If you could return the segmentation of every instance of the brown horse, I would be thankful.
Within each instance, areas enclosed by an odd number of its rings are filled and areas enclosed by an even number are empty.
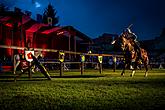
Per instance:
[[[111,44],[117,45],[122,49],[124,57],[125,61],[124,59],[124,64],[123,69],[121,74],[123,77],[125,73],[125,69],[129,66],[131,65],[134,67],[130,68],[132,71],[131,75],[129,76],[133,77],[135,73],[135,71],[137,68],[137,66],[142,64],[143,62],[146,71],[145,72],[145,76],[144,74],[145,78],[148,74],[148,66],[149,60],[148,55],[146,50],[141,48],[140,49],[142,60],[141,62],[140,59],[138,52],[135,47],[136,44],[134,43],[136,42],[130,39],[127,39],[124,34],[122,34]]]

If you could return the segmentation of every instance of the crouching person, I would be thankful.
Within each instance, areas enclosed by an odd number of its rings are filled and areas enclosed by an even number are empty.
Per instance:
[[[21,71],[22,73],[23,71],[23,70],[28,68],[28,65],[26,60],[25,57],[24,53],[18,54],[20,53],[18,53],[14,55],[14,74],[16,74],[16,73],[18,66]]]

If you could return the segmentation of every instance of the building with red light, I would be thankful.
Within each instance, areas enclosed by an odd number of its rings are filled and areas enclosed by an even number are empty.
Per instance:
[[[50,49],[63,50],[77,52],[86,52],[88,46],[92,44],[92,40],[87,36],[71,26],[60,27],[50,26],[47,24],[40,23],[32,19],[29,15],[16,10],[14,11],[10,11],[4,12],[0,14],[0,45],[24,47],[30,46],[32,48]],[[0,56],[11,57],[15,54],[16,50],[15,50],[8,48],[9,49],[0,48]],[[53,56],[53,54],[51,55],[48,53],[43,52],[44,55],[50,57],[48,56]]]

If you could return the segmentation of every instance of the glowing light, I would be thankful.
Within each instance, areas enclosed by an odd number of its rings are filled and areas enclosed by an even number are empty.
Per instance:
[[[35,2],[35,7],[37,8],[41,7],[41,4],[39,2]]]
[[[60,35],[64,33],[63,31],[59,32],[58,31],[57,35]]]

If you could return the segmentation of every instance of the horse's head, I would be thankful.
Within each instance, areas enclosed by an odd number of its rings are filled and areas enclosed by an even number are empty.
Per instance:
[[[129,42],[128,41],[123,33],[119,38],[120,42],[121,48],[123,51],[126,50],[127,47]]]
[[[113,45],[118,47],[124,51],[127,47],[128,43],[129,43],[124,34],[122,34],[113,41],[112,42]]]

